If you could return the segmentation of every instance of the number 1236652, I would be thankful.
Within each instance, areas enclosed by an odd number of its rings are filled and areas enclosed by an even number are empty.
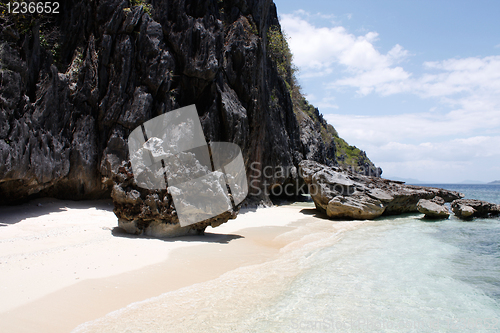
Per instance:
[[[59,2],[7,2],[8,13],[17,14],[59,14],[59,9],[60,5]]]

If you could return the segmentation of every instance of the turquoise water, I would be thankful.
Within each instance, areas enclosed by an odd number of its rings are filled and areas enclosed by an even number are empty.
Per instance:
[[[248,325],[255,331],[287,331],[336,332],[500,332],[500,219],[477,219],[472,222],[464,222],[452,217],[448,220],[439,222],[422,221],[420,213],[403,216],[379,219],[356,230],[345,233],[340,241],[313,254],[309,259],[309,267],[296,277],[287,290],[271,305],[251,320],[254,324]],[[438,185],[441,187],[462,192],[466,197],[500,203],[500,186],[464,185]]]
[[[258,324],[256,328],[274,331],[284,331],[287,326],[293,331],[342,332],[500,332],[500,219],[477,219],[472,222],[463,222],[453,217],[443,222],[428,222],[421,219],[421,215],[415,214],[394,218],[384,218],[347,233],[338,243],[317,252],[311,259],[311,267],[299,275],[275,305],[269,307],[265,318],[279,318],[266,327]],[[500,186],[462,185],[439,185],[439,186],[464,193],[466,197],[500,203]]]
[[[488,228],[483,223],[472,231],[467,231],[451,222],[429,224],[410,217],[376,223],[349,233],[337,244],[314,254],[312,267],[298,277],[276,305],[269,307],[267,318],[280,318],[274,324],[263,328],[284,331],[283,324],[298,331],[383,332],[480,332],[492,327],[500,331],[499,283],[500,271],[497,241],[496,252],[484,251],[482,237],[469,238],[469,234],[475,234],[479,231],[494,230],[498,236],[500,223],[496,222],[494,227]]]
[[[78,332],[350,332],[500,332],[500,218],[476,219],[471,222],[463,222],[452,217],[446,221],[432,222],[422,219],[422,214],[410,214],[402,216],[383,218],[356,226],[350,222],[323,220],[308,223],[298,230],[300,240],[283,249],[278,259],[258,265],[243,267],[227,273],[215,280],[174,291],[130,306],[79,328]],[[467,198],[481,199],[500,204],[500,186],[460,185],[438,185],[465,193]],[[339,233],[334,226],[342,224],[355,229]]]

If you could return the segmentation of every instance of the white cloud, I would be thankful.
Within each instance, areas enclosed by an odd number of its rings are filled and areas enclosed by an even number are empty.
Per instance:
[[[325,97],[320,100],[314,103],[316,104],[319,109],[323,110],[334,109],[338,109],[339,107],[338,105],[334,103],[335,98],[333,97]]]
[[[299,9],[295,11],[294,14],[297,15],[308,16],[308,17],[312,15],[308,12],[302,9]]]
[[[371,160],[381,167],[387,175],[399,176],[437,182],[455,182],[467,179],[474,179],[486,181],[497,179],[500,171],[500,138],[499,134],[500,118],[500,112],[486,111],[473,112],[461,110],[456,110],[443,115],[433,112],[429,112],[418,114],[409,114],[378,116],[360,116],[328,114],[324,117],[329,123],[333,124],[341,137],[351,144],[354,144],[366,151]]]
[[[334,88],[345,86],[356,88],[359,94],[364,95],[376,92],[382,95],[389,95],[404,92],[416,94],[422,97],[448,97],[458,94],[479,95],[489,97],[497,96],[500,91],[500,55],[481,58],[474,57],[462,59],[451,59],[439,62],[427,62],[423,64],[423,68],[429,71],[416,78],[401,67],[388,66],[382,67],[372,67],[335,81],[329,86]],[[388,54],[388,58],[392,52],[396,54],[407,52],[392,49]],[[466,98],[463,102],[467,102]]]
[[[376,159],[388,175],[400,175],[403,170],[406,177],[428,181],[443,182],[455,182],[470,179],[486,181],[492,181],[498,177],[500,158],[500,151],[494,148],[500,146],[500,136],[477,136],[461,139],[456,139],[439,142],[428,142],[417,144],[405,144],[390,142],[379,147],[375,146],[370,146],[370,157]]]
[[[383,71],[407,56],[408,52],[398,44],[385,55],[380,53],[373,44],[378,38],[378,34],[373,31],[361,36],[356,36],[347,32],[345,28],[340,26],[329,28],[324,27],[318,28],[309,23],[304,17],[308,13],[301,11],[290,15],[285,14],[281,18],[281,24],[290,39],[289,44],[294,56],[294,63],[303,70],[305,76],[320,76],[327,72],[331,71],[333,66],[337,64],[343,65],[349,73],[359,74],[372,69]]]
[[[393,116],[361,117],[330,115],[330,122],[338,127],[346,127],[346,133],[360,133],[354,139],[359,140],[363,137],[370,137],[374,140],[392,141],[449,135],[471,134],[479,130],[492,130],[500,128],[500,56],[476,57],[429,62],[423,63],[423,69],[427,71],[417,77],[397,64],[408,57],[408,51],[398,44],[385,54],[380,53],[373,44],[380,36],[374,31],[361,36],[356,36],[347,32],[343,27],[321,28],[315,27],[299,14],[284,15],[281,23],[290,36],[290,45],[297,65],[306,71],[305,77],[317,75],[326,75],[333,72],[333,66],[343,65],[345,76],[329,84],[329,88],[354,87],[361,96],[376,93],[382,96],[402,93],[411,93],[424,98],[437,98],[442,103],[453,110],[445,114],[438,112],[428,112]]]
[[[336,16],[332,14],[325,14],[318,12],[316,15],[321,18],[326,19],[333,20]],[[333,22],[335,21],[330,21]]]
[[[316,95],[312,94],[309,94],[305,95],[305,98],[316,107],[324,111],[326,110],[326,111],[334,109],[338,109],[339,107],[335,102],[335,97],[324,97],[318,98]]]
[[[329,85],[329,87],[350,86],[358,88],[358,93],[362,95],[367,95],[375,91],[383,95],[389,95],[408,90],[408,85],[407,80],[410,76],[410,74],[406,72],[400,67],[391,68],[389,67],[384,67],[380,68],[374,68],[368,71],[364,71],[354,76],[338,80],[334,83]]]
[[[333,114],[325,114],[325,118],[329,123],[333,124],[339,133],[349,142],[354,142],[359,145],[374,144],[381,145],[388,142],[410,142],[431,140],[437,140],[444,137],[466,137],[474,135],[478,132],[497,131],[500,126],[500,112],[487,110],[474,112],[462,110],[454,110],[444,115],[434,112],[376,116],[364,116]]]
[[[393,162],[429,160],[445,162],[450,161],[470,161],[472,157],[474,159],[494,157],[500,158],[500,151],[492,148],[500,146],[500,136],[475,136],[461,139],[455,139],[438,142],[425,142],[417,144],[406,144],[394,142],[387,143],[381,146],[376,149],[377,153],[387,161]]]
[[[395,62],[399,62],[401,60],[405,58],[409,55],[408,51],[398,44],[397,44],[388,52],[387,56]]]
[[[479,94],[498,94],[500,91],[500,56],[490,56],[482,58],[473,57],[461,59],[451,59],[439,62],[428,62],[424,63],[424,67],[428,69],[440,71],[440,73],[434,74],[425,74],[413,83],[414,87],[425,97],[432,96],[447,96],[459,93],[468,93],[472,95]]]
[[[411,92],[425,98],[437,96],[442,104],[453,108],[445,113],[436,111],[433,107],[430,112],[381,116],[373,116],[357,117],[350,115],[327,115],[326,117],[340,132],[349,133],[350,139],[356,142],[364,142],[368,139],[381,143],[390,141],[403,142],[410,140],[418,140],[423,141],[429,138],[436,138],[448,136],[459,137],[481,134],[491,134],[500,133],[500,57],[487,57],[483,58],[452,59],[440,62],[426,63],[426,67],[443,72],[435,74],[426,74],[415,80],[410,76],[405,77],[405,72],[397,67],[367,71],[359,75],[338,80],[336,84],[357,86],[359,93],[365,95],[375,92],[384,95],[394,94],[402,92]]]
[[[480,174],[483,180],[496,179],[500,169],[500,62],[500,56],[458,58],[422,63],[422,74],[412,73],[404,69],[402,62],[410,57],[410,53],[398,44],[385,54],[380,52],[374,45],[380,37],[375,31],[358,36],[350,33],[343,27],[316,27],[308,21],[305,12],[282,16],[281,23],[290,38],[289,44],[294,56],[295,63],[301,70],[301,78],[318,77],[331,89],[353,88],[361,96],[376,94],[383,96],[405,93],[428,99],[435,99],[437,104],[428,111],[393,115],[376,115],[364,116],[337,114],[325,114],[327,121],[335,126],[341,137],[367,151],[368,156],[390,174],[427,180],[442,180],[457,181],[474,178],[474,174]],[[335,108],[343,109],[343,105],[322,98],[321,93],[315,93],[317,100],[313,101],[322,110],[338,112]],[[332,74],[336,77],[326,84],[325,77]]]
[[[334,125],[340,136],[350,143],[356,145],[367,152],[369,157],[385,170],[384,174],[424,180],[453,182],[468,179],[475,179],[489,181],[498,178],[500,162],[500,138],[498,128],[500,124],[500,113],[496,113],[496,119],[492,113],[474,113],[457,110],[448,113],[444,116],[430,112],[419,114],[408,114],[380,116],[358,116],[331,114],[325,115],[325,120]],[[478,132],[483,135],[474,135]]]
[[[500,56],[491,56],[482,58],[474,57],[462,59],[451,59],[438,62],[425,62],[422,67],[429,71],[418,78],[396,65],[409,56],[409,52],[397,43],[387,54],[380,53],[373,44],[379,37],[378,33],[372,32],[359,36],[348,33],[344,27],[338,26],[330,28],[316,27],[303,18],[310,14],[302,10],[290,15],[282,15],[281,23],[290,38],[289,44],[293,54],[295,64],[302,69],[304,77],[322,76],[332,74],[334,65],[342,65],[346,76],[331,83],[329,87],[355,87],[360,95],[366,95],[374,92],[383,95],[389,95],[404,92],[410,92],[423,97],[444,97],[461,93],[493,92],[497,95],[500,90]]]

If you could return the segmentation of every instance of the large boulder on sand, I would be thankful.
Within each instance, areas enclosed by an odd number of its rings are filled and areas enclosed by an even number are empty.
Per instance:
[[[452,202],[451,206],[454,213],[458,218],[466,220],[475,217],[489,217],[496,216],[500,215],[500,205],[498,205],[484,201],[477,200],[473,199],[457,199]]]
[[[137,186],[130,164],[131,163],[124,163],[113,177],[114,185],[111,195],[114,205],[114,212],[118,219],[118,226],[128,233],[156,237],[174,237],[192,234],[203,234],[207,226],[216,227],[237,216],[237,211],[228,211],[203,221],[182,227],[179,221],[172,197],[167,189],[163,190],[148,190]]]
[[[449,217],[450,213],[447,208],[444,204],[444,199],[437,197],[431,200],[422,199],[421,198],[417,204],[417,208],[419,212],[425,214],[424,218],[433,219],[445,219]]]
[[[361,175],[338,167],[329,167],[313,161],[305,160],[300,163],[300,174],[307,186],[317,209],[331,218],[372,219],[382,215],[393,215],[418,211],[417,204],[420,199],[432,199],[438,196],[449,202],[463,197],[462,193],[436,188],[407,185],[402,182]]]

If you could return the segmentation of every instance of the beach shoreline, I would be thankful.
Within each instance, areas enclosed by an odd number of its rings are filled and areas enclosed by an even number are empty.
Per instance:
[[[0,280],[4,296],[0,302],[0,330],[11,332],[68,332],[83,323],[95,320],[135,302],[139,302],[197,284],[206,283],[234,270],[275,260],[285,252],[310,242],[310,231],[297,231],[308,224],[327,225],[331,229],[332,222],[315,216],[315,209],[306,205],[290,205],[242,211],[238,218],[216,228],[209,228],[204,236],[188,236],[169,239],[158,239],[129,235],[119,229],[109,201],[85,202],[75,202],[44,199],[19,206],[2,208],[2,222]],[[361,222],[337,222],[337,231],[347,230]]]

